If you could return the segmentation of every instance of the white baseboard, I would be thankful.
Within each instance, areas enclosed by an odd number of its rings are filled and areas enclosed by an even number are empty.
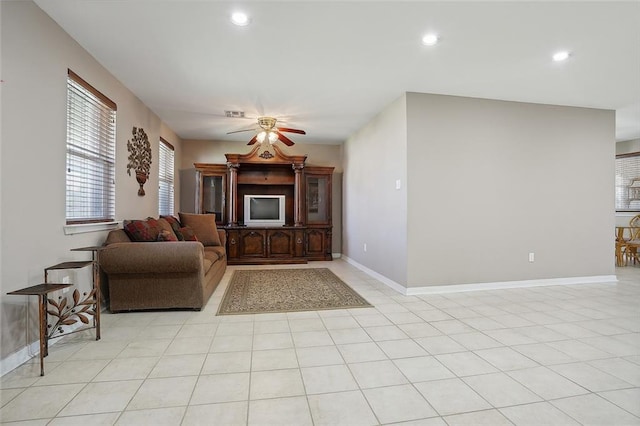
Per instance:
[[[15,352],[0,361],[0,377],[1,377],[40,354],[40,344],[38,339],[30,344]],[[66,328],[65,335],[58,337],[49,338],[49,349],[68,334],[79,328],[85,326],[79,322],[69,326],[63,326]]]
[[[475,291],[508,289],[519,288],[526,288],[561,285],[592,284],[596,283],[605,284],[614,284],[618,281],[616,275],[605,275],[603,276],[571,277],[565,278],[544,279],[496,282],[484,283],[459,284],[436,286],[427,286],[406,288],[406,295],[442,294],[447,293],[454,293]]]
[[[374,278],[380,281],[389,287],[398,292],[402,294],[406,295],[406,287],[368,268],[354,260],[343,254],[342,259]]]
[[[29,345],[24,347],[8,356],[0,361],[0,377],[10,372],[39,354],[39,341],[35,341]]]
[[[597,283],[604,284],[614,284],[618,281],[616,275],[610,275],[562,278],[529,280],[483,283],[458,284],[434,286],[412,287],[408,288],[370,269],[345,255],[342,255],[342,259],[401,294],[408,296],[428,294],[437,294],[454,293],[474,291],[537,287],[559,285],[593,284]]]

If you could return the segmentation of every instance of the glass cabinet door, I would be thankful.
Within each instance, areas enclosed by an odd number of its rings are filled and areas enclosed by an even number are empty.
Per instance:
[[[306,224],[329,224],[331,220],[330,216],[331,208],[330,204],[331,196],[330,176],[322,175],[306,175]]]
[[[222,225],[225,221],[225,214],[224,201],[225,197],[224,180],[223,176],[217,176],[203,175],[202,180],[202,192],[201,213],[216,213],[216,222]]]

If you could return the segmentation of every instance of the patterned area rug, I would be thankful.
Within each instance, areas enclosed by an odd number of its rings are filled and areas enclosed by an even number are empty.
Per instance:
[[[317,268],[313,269],[293,269],[251,270],[235,271],[216,315],[250,314],[337,309],[364,307],[372,307],[369,303],[341,280],[327,268]]]

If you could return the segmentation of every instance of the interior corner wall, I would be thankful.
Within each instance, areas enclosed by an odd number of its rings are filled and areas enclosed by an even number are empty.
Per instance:
[[[387,107],[375,118],[346,141],[343,148],[344,173],[343,178],[343,254],[363,266],[401,285],[407,285],[407,189],[411,184],[406,173],[407,154],[406,113],[406,99],[404,95]]]
[[[102,244],[107,232],[98,232],[64,235],[65,215],[65,193],[67,68],[72,70],[117,104],[116,163],[116,220],[158,216],[158,156],[160,135],[176,147],[176,162],[180,157],[180,139],[162,123],[159,118],[103,67],[32,1],[3,1],[1,17],[2,93],[1,103],[2,125],[0,137],[2,141],[0,192],[2,211],[0,227],[2,231],[0,272],[2,287],[0,295],[0,348],[1,366],[4,373],[7,358],[26,348],[38,339],[36,298],[5,295],[10,291],[43,282],[43,268],[64,261],[89,259],[89,253],[70,252],[70,248]],[[138,185],[134,176],[129,176],[126,169],[128,153],[126,143],[130,139],[133,126],[142,127],[148,135],[152,148],[152,166],[144,198],[137,195]],[[90,287],[90,281],[75,282],[82,292]]]
[[[409,93],[407,97],[408,219],[408,282],[411,287],[613,275],[615,271],[613,254],[615,123],[614,111],[510,102],[437,95]],[[534,262],[529,262],[529,253],[535,253]]]

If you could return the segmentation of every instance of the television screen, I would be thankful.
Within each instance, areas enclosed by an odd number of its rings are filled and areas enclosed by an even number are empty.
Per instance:
[[[277,198],[273,198],[251,197],[250,202],[250,220],[277,220],[281,218],[279,216],[280,212],[280,200]]]

